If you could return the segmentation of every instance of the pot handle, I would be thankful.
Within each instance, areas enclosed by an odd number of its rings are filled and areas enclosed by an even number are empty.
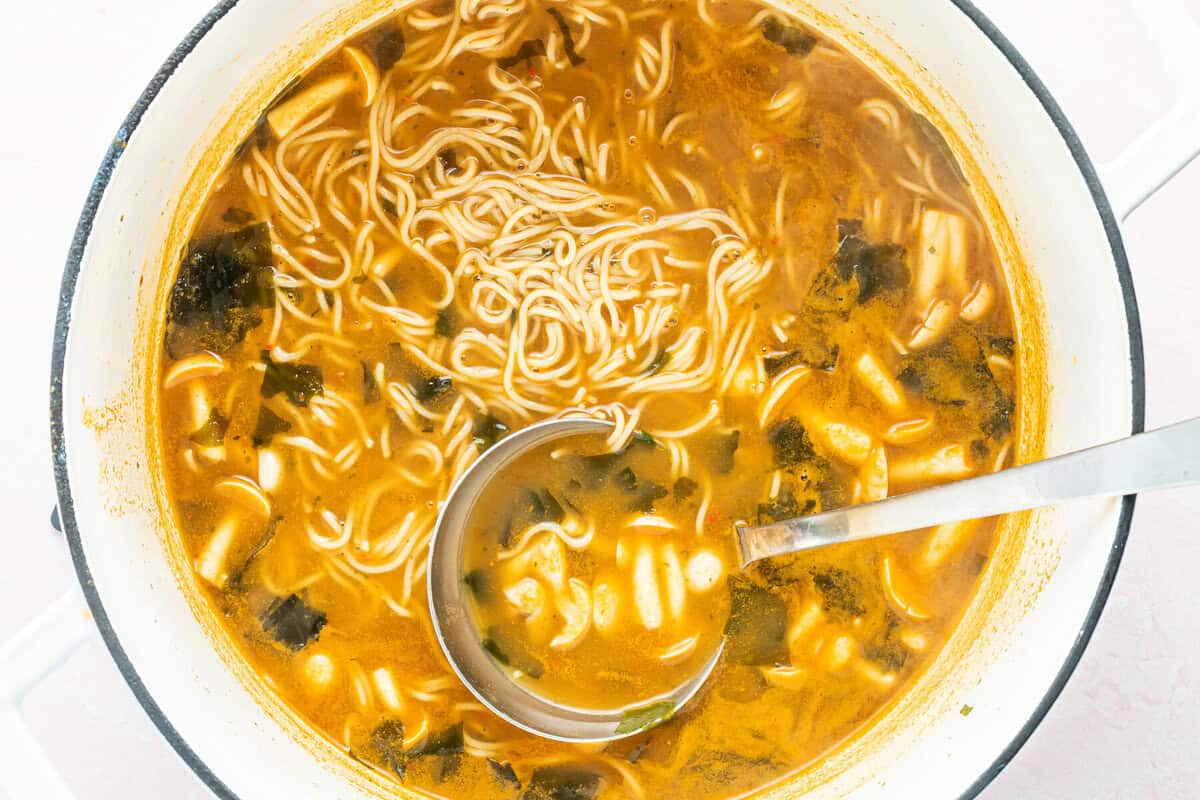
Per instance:
[[[1101,176],[1115,214],[1122,221],[1186,167],[1200,152],[1200,54],[1200,25],[1181,0],[1127,0],[1125,5],[1138,20],[1160,52],[1176,93],[1176,98],[1170,110],[1140,135],[1115,159],[1101,167]]]
[[[6,794],[13,800],[75,800],[73,794],[21,715],[19,704],[30,689],[58,667],[77,647],[90,638],[95,629],[90,612],[78,589],[72,588],[0,647],[0,795]]]

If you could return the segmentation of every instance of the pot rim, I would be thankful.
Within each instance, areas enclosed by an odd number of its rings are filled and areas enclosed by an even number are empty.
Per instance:
[[[241,800],[198,755],[168,719],[142,681],[114,629],[94,583],[83,546],[71,492],[64,428],[62,383],[73,302],[82,260],[97,212],[115,168],[140,120],[174,72],[208,32],[238,4],[239,0],[220,0],[189,32],[159,68],[118,128],[93,180],[71,241],[61,283],[52,351],[50,390],[51,449],[59,512],[76,575],[105,644],[120,673],[148,717],[197,778],[221,800]],[[1144,431],[1146,396],[1144,353],[1139,309],[1121,231],[1095,167],[1074,128],[1046,85],[1007,37],[969,0],[947,0],[969,19],[1014,68],[1055,125],[1081,173],[1103,225],[1112,254],[1123,298],[1128,333],[1131,376],[1131,435]],[[1123,498],[1115,537],[1105,569],[1078,636],[1050,686],[1021,729],[959,799],[974,799],[1000,774],[1029,739],[1066,686],[1088,646],[1110,595],[1130,532],[1136,495]]]

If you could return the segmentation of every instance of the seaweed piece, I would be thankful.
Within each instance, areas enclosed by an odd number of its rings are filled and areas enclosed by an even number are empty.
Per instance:
[[[255,219],[254,215],[250,212],[237,207],[231,206],[224,211],[221,216],[222,221],[235,225],[243,226]]]
[[[783,487],[774,499],[758,505],[757,514],[757,524],[761,525],[782,520],[797,518],[803,513],[811,513],[817,503],[811,499],[807,500],[803,512],[791,487]]]
[[[379,759],[402,779],[405,777],[407,765],[407,754],[403,748],[404,734],[403,721],[392,719],[381,722],[374,730],[371,735],[371,745]]]
[[[969,420],[990,438],[997,439],[1006,435],[1012,430],[1012,418],[1015,411],[1015,400],[1002,389],[991,371],[980,339],[970,330],[960,330],[928,350],[906,357],[896,378],[906,390],[938,405],[963,409]]]
[[[362,362],[363,400],[365,404],[372,404],[378,402],[381,398],[381,393],[378,383],[370,366],[366,361]]]
[[[252,563],[273,540],[279,526],[285,518],[280,515],[275,515],[269,520],[266,530],[263,535],[250,551],[240,566],[229,576],[229,586],[240,589],[242,579]]]
[[[502,786],[517,790],[521,790],[521,784],[511,764],[507,762],[500,762],[491,758],[486,759],[486,760],[491,773],[496,782]]]
[[[283,433],[291,429],[291,423],[277,415],[265,405],[260,405],[255,428],[252,437],[252,446],[258,448],[267,445],[276,434]]]
[[[172,290],[168,308],[166,342],[168,352],[175,358],[201,348],[223,353],[242,341],[250,330],[262,323],[262,309],[273,303],[274,275],[270,228],[265,222],[233,231],[206,235],[190,241]]]
[[[435,782],[440,783],[452,777],[461,768],[461,759],[464,752],[463,726],[460,722],[427,736],[424,741],[410,749],[407,754],[407,759],[431,757],[437,759],[430,769],[430,773]]]
[[[585,768],[566,765],[554,765],[536,768],[533,772],[527,787],[522,795],[522,800],[594,800],[603,787],[603,776]]]
[[[635,746],[625,757],[627,762],[631,764],[636,764],[644,754],[649,746],[652,738],[646,738]]]
[[[189,438],[193,442],[204,447],[215,447],[222,444],[230,422],[217,408],[212,408],[208,420],[199,428],[190,434]]]
[[[275,362],[270,358],[269,351],[263,350],[261,355],[265,368],[260,393],[262,397],[270,398],[283,392],[289,401],[296,405],[305,406],[312,397],[318,394],[323,394],[323,380],[321,368],[317,366],[286,362]]]
[[[807,56],[814,48],[818,40],[815,36],[800,28],[783,24],[777,19],[773,17],[768,17],[760,23],[760,29],[764,38],[768,41],[781,46],[791,55],[802,57]]]
[[[478,602],[485,605],[494,601],[499,595],[499,586],[496,576],[489,570],[478,568],[464,575],[464,581],[471,590]]]
[[[437,158],[447,175],[454,175],[459,169],[456,151],[452,148],[447,148],[437,153]]]
[[[942,132],[926,117],[914,112],[912,116],[915,128],[933,147],[952,174],[961,181],[967,183],[967,178],[953,151]]]
[[[843,281],[857,280],[858,288],[856,302],[861,305],[878,296],[896,297],[906,289],[910,280],[910,273],[905,261],[905,249],[897,245],[887,244],[873,245],[864,238],[862,220],[843,220],[838,221],[839,246],[834,259],[834,266]]]
[[[373,40],[370,46],[370,50],[376,64],[381,72],[387,72],[404,56],[406,45],[402,27],[397,24],[390,24],[376,28],[371,37]]]
[[[666,348],[661,348],[656,354],[654,359],[646,370],[642,374],[645,376],[651,376],[656,374],[662,370],[671,360],[671,354]]]
[[[433,376],[425,376],[420,380],[410,386],[417,400],[423,403],[429,403],[442,397],[453,388],[453,382],[451,376],[435,375]]]
[[[482,642],[483,647],[500,663],[535,679],[540,678],[544,672],[544,665],[529,652],[520,638],[510,635],[507,630],[499,626],[490,626],[487,632],[488,636]]]
[[[481,453],[492,447],[498,441],[508,435],[510,431],[508,426],[489,413],[476,419],[473,430],[473,439]]]
[[[436,336],[447,338],[453,338],[459,329],[459,316],[454,306],[450,305],[440,309],[436,318],[434,331]]]
[[[294,651],[298,651],[317,638],[328,620],[326,614],[307,605],[298,595],[293,593],[286,598],[274,598],[261,617],[262,629],[277,641]]]
[[[577,53],[573,35],[562,13],[557,8],[549,8],[548,12],[554,19],[564,39],[563,50],[572,66],[579,66],[587,60]]]
[[[667,701],[662,701],[638,708],[623,710],[621,721],[615,731],[616,735],[632,734],[646,731],[671,719],[675,710],[675,703]]]
[[[772,448],[776,464],[783,468],[794,467],[814,459],[816,454],[811,440],[803,424],[794,417],[777,422],[767,429],[767,439]]]
[[[762,357],[763,368],[767,377],[773,377],[787,368],[800,364],[816,369],[831,372],[836,368],[840,354],[840,347],[835,344],[829,345],[822,343],[820,332],[814,328],[812,331],[807,330],[797,343],[788,351],[770,353]]]
[[[658,447],[658,442],[651,434],[639,429],[634,431],[632,437],[631,444],[637,444],[648,445],[654,447]]]
[[[910,652],[899,642],[890,640],[880,645],[864,647],[864,653],[865,657],[892,671],[898,671],[904,667]]]
[[[497,64],[503,69],[507,70],[519,63],[537,57],[545,57],[546,53],[544,42],[539,39],[530,39],[522,42],[515,53],[510,56],[498,59]]]
[[[627,505],[628,510],[644,513],[653,513],[656,501],[666,497],[671,493],[663,486],[655,482],[646,480],[639,483],[634,492],[634,496]]]
[[[812,570],[813,585],[822,596],[823,608],[826,612],[839,617],[858,617],[866,614],[866,609],[861,599],[862,585],[855,576],[840,568],[829,566]]]
[[[753,665],[771,665],[787,662],[789,655],[786,639],[787,621],[787,610],[785,602],[774,594],[741,575],[730,575],[728,581],[731,609],[725,628],[727,643],[726,653],[732,662]]]
[[[637,477],[632,468],[627,466],[618,472],[614,474],[612,480],[621,489],[627,492],[631,492],[637,489],[638,483]]]
[[[743,781],[752,771],[778,767],[778,763],[766,756],[755,757],[736,752],[713,750],[701,750],[691,757],[684,768],[687,772],[697,776],[705,785],[720,786],[728,786],[738,781]]]
[[[721,697],[737,703],[750,703],[762,696],[768,688],[768,684],[760,669],[752,666],[740,664],[731,664],[722,673],[720,681],[716,686],[716,690]]]
[[[699,487],[699,484],[694,480],[686,476],[682,476],[676,480],[673,488],[673,492],[676,498],[680,500],[685,500],[691,497]]]
[[[720,431],[710,435],[701,444],[707,455],[710,468],[717,474],[727,474],[733,471],[734,465],[734,457],[740,443],[740,430]]]
[[[994,336],[988,338],[988,342],[992,350],[1001,355],[1008,357],[1012,357],[1015,352],[1015,341],[1013,337],[1007,336]]]

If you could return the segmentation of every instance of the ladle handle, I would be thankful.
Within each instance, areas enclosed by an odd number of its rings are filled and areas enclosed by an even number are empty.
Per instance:
[[[1058,457],[891,498],[791,520],[754,527],[739,527],[737,534],[743,566],[761,559],[846,542],[1061,503],[1069,500],[1101,496],[1119,496],[1200,483],[1200,418]]]

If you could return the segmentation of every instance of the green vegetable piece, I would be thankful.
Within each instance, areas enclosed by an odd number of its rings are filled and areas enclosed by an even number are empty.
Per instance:
[[[365,404],[372,404],[378,402],[381,398],[381,392],[373,371],[370,365],[365,361],[361,362],[363,386],[363,399]]]
[[[653,436],[646,432],[639,429],[634,431],[632,438],[632,442],[636,444],[648,445],[654,447],[658,447],[658,442]]]
[[[373,32],[371,45],[369,49],[380,71],[385,72],[391,69],[394,64],[402,58],[406,48],[402,26],[393,23],[379,27]]]
[[[719,474],[729,474],[733,470],[735,462],[735,454],[740,444],[740,431],[735,429],[730,431],[719,431],[707,437],[701,444],[708,457],[709,465],[713,471]]]
[[[522,800],[593,800],[604,787],[603,776],[597,773],[584,768],[564,765],[535,768],[528,785],[522,796]]]
[[[798,466],[803,463],[814,459],[816,455],[813,445],[803,424],[797,418],[789,418],[771,425],[767,432],[767,439],[772,448],[776,464],[780,467],[787,468]]]
[[[691,497],[699,489],[699,484],[694,480],[686,476],[682,476],[676,480],[673,489],[674,496],[679,500],[685,500]]]
[[[643,373],[644,377],[654,375],[661,371],[671,360],[671,353],[663,347],[657,353],[654,359],[649,366]]]
[[[773,17],[769,17],[760,22],[760,29],[765,39],[781,46],[791,55],[802,57],[807,56],[814,48],[817,42],[816,37],[800,28],[786,25]]]
[[[323,394],[323,379],[320,367],[312,365],[273,362],[268,351],[264,350],[261,354],[265,369],[260,391],[261,397],[270,398],[283,392],[288,400],[296,405],[305,406],[312,397],[318,394]]]
[[[439,310],[435,324],[435,335],[445,338],[451,338],[455,336],[459,329],[459,315],[454,307],[450,305]]]
[[[252,435],[252,445],[256,448],[262,447],[269,443],[276,434],[283,433],[291,429],[291,423],[277,415],[265,405],[261,405],[259,411],[255,429]]]
[[[732,662],[751,665],[771,665],[788,662],[789,654],[786,640],[787,620],[787,608],[785,602],[774,594],[741,575],[731,575],[728,580],[731,610],[725,629],[727,640],[726,653]]]
[[[585,63],[586,59],[577,53],[574,37],[562,13],[556,8],[552,7],[546,10],[554,19],[563,37],[563,49],[569,61],[572,66],[578,66]]]
[[[539,39],[530,39],[522,42],[515,53],[510,56],[498,59],[497,64],[503,69],[508,70],[520,62],[529,60],[536,57],[546,57],[546,49],[543,41]]]
[[[648,730],[671,719],[675,710],[675,703],[665,701],[648,705],[640,708],[630,709],[623,712],[622,719],[614,733],[620,735],[638,733]]]
[[[840,278],[846,282],[857,279],[856,303],[862,305],[879,296],[895,299],[902,295],[910,280],[910,273],[905,261],[905,248],[890,244],[874,245],[865,240],[862,220],[838,220],[839,247],[834,259],[834,265]]]
[[[379,759],[402,779],[406,776],[407,755],[403,747],[404,735],[404,726],[401,720],[385,720],[374,729],[371,736],[371,745]]]
[[[487,762],[493,777],[501,786],[517,790],[521,790],[521,784],[511,764],[507,762],[501,762],[488,757]]]
[[[970,715],[974,711],[974,707],[969,705],[964,704],[961,708],[960,711],[961,716],[966,717]]]
[[[495,575],[489,570],[481,568],[470,571],[464,578],[464,581],[471,590],[477,601],[482,605],[486,605],[495,601],[499,596],[499,584]]]
[[[540,678],[544,673],[544,665],[528,651],[520,638],[502,626],[490,626],[487,632],[488,636],[482,643],[483,647],[500,663],[535,679]]]
[[[476,418],[473,433],[474,441],[480,452],[484,452],[510,433],[510,427],[490,414]]]
[[[866,609],[862,602],[862,584],[855,576],[840,568],[830,566],[813,571],[812,576],[814,587],[823,597],[823,607],[825,611],[839,617],[858,617],[866,614]]]
[[[914,125],[919,134],[925,138],[939,155],[944,164],[956,178],[964,183],[968,182],[965,173],[953,151],[940,129],[927,118],[922,115],[913,113]]]
[[[230,421],[224,417],[217,408],[212,408],[208,420],[198,429],[191,434],[189,438],[195,443],[204,447],[215,447],[222,444]]]
[[[231,206],[222,213],[221,220],[234,225],[244,226],[254,220],[254,215],[248,211],[240,208]]]
[[[437,400],[447,394],[453,387],[452,377],[446,376],[424,376],[422,379],[410,385],[418,401],[425,403]]]
[[[170,297],[167,317],[166,348],[174,358],[203,349],[224,353],[244,339],[247,333],[262,322],[262,309],[271,305],[274,297],[274,276],[270,229],[265,222],[234,231],[205,235],[192,241],[182,262]]]
[[[298,595],[293,593],[286,598],[275,598],[263,613],[261,619],[263,630],[289,649],[295,651],[302,649],[318,637],[327,620],[326,614],[307,605]]]

